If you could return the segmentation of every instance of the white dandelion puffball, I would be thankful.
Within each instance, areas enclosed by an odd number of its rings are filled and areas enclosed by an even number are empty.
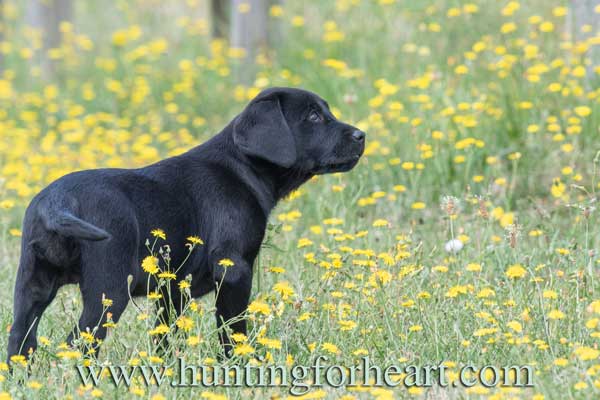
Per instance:
[[[456,253],[460,251],[463,247],[464,246],[462,241],[458,239],[452,239],[445,244],[445,250],[450,253]]]

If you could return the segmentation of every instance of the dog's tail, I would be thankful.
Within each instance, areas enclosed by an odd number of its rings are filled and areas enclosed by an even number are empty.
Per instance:
[[[22,241],[23,251],[32,250],[36,259],[45,261],[56,267],[63,268],[68,268],[76,263],[81,254],[81,245],[88,240],[96,242],[110,239],[111,235],[105,230],[79,217],[75,211],[79,209],[76,199],[70,197],[63,194],[57,195],[36,196],[32,201],[25,214],[23,225],[23,236]]]
[[[112,238],[108,232],[74,215],[68,207],[52,204],[49,208],[45,202],[37,205],[34,209],[35,214],[26,215],[26,219],[34,218],[31,222],[33,229],[29,230],[23,237],[24,241],[33,251],[38,259],[45,260],[56,267],[67,268],[75,263],[79,255],[79,241],[100,241]]]
[[[108,232],[98,227],[79,218],[67,211],[62,211],[49,215],[42,212],[45,227],[49,230],[55,232],[61,236],[92,241],[99,241],[108,239],[112,236]]]

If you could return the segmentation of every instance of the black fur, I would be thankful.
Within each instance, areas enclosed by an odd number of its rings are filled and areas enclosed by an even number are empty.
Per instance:
[[[62,177],[43,190],[31,201],[24,218],[20,263],[14,292],[14,320],[9,337],[8,358],[16,354],[28,355],[37,347],[36,334],[39,319],[61,285],[78,282],[82,293],[83,309],[78,328],[82,331],[100,325],[95,337],[103,339],[107,333],[101,321],[103,295],[114,301],[109,310],[116,323],[128,303],[128,275],[133,277],[130,287],[134,295],[146,295],[147,275],[139,265],[148,253],[143,242],[153,228],[163,228],[173,249],[171,265],[179,266],[187,252],[184,245],[188,236],[199,235],[206,244],[196,248],[178,275],[178,280],[192,274],[192,296],[198,297],[215,290],[216,282],[222,282],[216,304],[217,326],[246,311],[252,283],[252,266],[262,242],[269,213],[280,199],[316,174],[349,170],[356,164],[364,149],[364,133],[335,119],[324,100],[307,91],[289,88],[271,88],[261,93],[217,135],[205,143],[185,153],[139,169],[101,169],[76,172]],[[227,257],[236,263],[226,273],[217,262]],[[240,320],[231,325],[232,331],[246,333],[246,321]],[[229,336],[221,330],[220,338],[227,354],[230,349]],[[178,302],[179,296],[173,296],[173,301]],[[174,304],[176,311],[182,305]],[[174,291],[177,282],[172,281]]]

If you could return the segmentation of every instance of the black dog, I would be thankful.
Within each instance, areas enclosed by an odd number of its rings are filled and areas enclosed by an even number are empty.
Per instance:
[[[213,291],[220,283],[216,314],[218,326],[244,312],[248,304],[252,281],[252,267],[262,242],[269,213],[280,199],[316,174],[347,171],[356,165],[364,149],[365,133],[335,119],[325,101],[311,92],[290,88],[271,88],[262,92],[217,135],[205,143],[185,153],[139,169],[102,169],[77,172],[62,177],[40,192],[29,205],[24,218],[21,255],[14,296],[14,321],[9,336],[8,357],[18,354],[27,356],[37,347],[36,332],[40,317],[63,284],[79,283],[84,306],[78,329],[83,332],[97,326],[96,338],[103,339],[107,330],[102,326],[103,296],[113,301],[109,309],[114,322],[118,321],[128,302],[128,275],[134,277],[129,286],[133,295],[146,295],[148,276],[139,265],[148,252],[143,242],[153,228],[163,228],[168,234],[169,243],[183,245],[190,235],[199,235],[206,244],[196,249],[178,274],[177,280],[192,274],[191,293],[195,298]],[[246,324],[242,318],[231,324],[232,331],[246,333]],[[227,355],[231,349],[230,337],[221,329],[220,338]],[[185,251],[173,253],[171,265],[181,265]],[[219,261],[226,258],[236,263],[225,272]],[[178,302],[179,296],[173,296],[172,301]],[[174,304],[176,310],[180,310],[181,304]],[[172,280],[174,291],[178,281]]]

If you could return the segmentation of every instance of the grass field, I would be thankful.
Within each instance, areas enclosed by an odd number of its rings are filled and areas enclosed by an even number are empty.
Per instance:
[[[29,200],[43,187],[68,172],[88,168],[141,166],[187,150],[217,133],[262,88],[276,85],[302,87],[317,92],[333,106],[339,117],[367,131],[367,151],[359,164],[351,173],[323,176],[309,182],[274,209],[264,246],[256,265],[248,338],[239,338],[234,362],[310,365],[316,354],[328,355],[329,363],[350,366],[367,354],[375,364],[447,365],[447,379],[455,381],[462,365],[487,366],[532,365],[535,387],[424,387],[313,388],[306,398],[486,398],[585,399],[600,396],[600,270],[598,209],[600,59],[593,60],[600,37],[584,25],[576,35],[565,1],[343,0],[295,2],[271,8],[270,17],[280,31],[271,51],[258,58],[259,72],[252,86],[236,85],[235,74],[244,52],[208,38],[207,24],[193,16],[199,0],[189,0],[171,8],[155,0],[78,3],[77,24],[63,24],[63,47],[50,52],[59,66],[56,78],[46,83],[34,62],[40,51],[40,37],[20,23],[21,2],[5,1],[5,41],[0,46],[6,65],[0,80],[0,327],[0,353],[3,359],[12,315],[12,291],[19,258],[21,219]],[[134,382],[130,388],[116,387],[106,378],[96,387],[82,385],[75,364],[169,364],[155,349],[152,299],[138,299],[110,332],[97,361],[62,343],[80,315],[80,296],[76,287],[63,288],[40,322],[40,345],[26,377],[24,365],[16,359],[14,376],[0,363],[0,398],[286,398],[289,389],[175,388]],[[216,364],[219,350],[213,315],[213,296],[192,302],[176,326],[164,326],[175,354],[197,364]],[[187,251],[182,243],[171,243],[147,232],[147,238],[176,251]]]

